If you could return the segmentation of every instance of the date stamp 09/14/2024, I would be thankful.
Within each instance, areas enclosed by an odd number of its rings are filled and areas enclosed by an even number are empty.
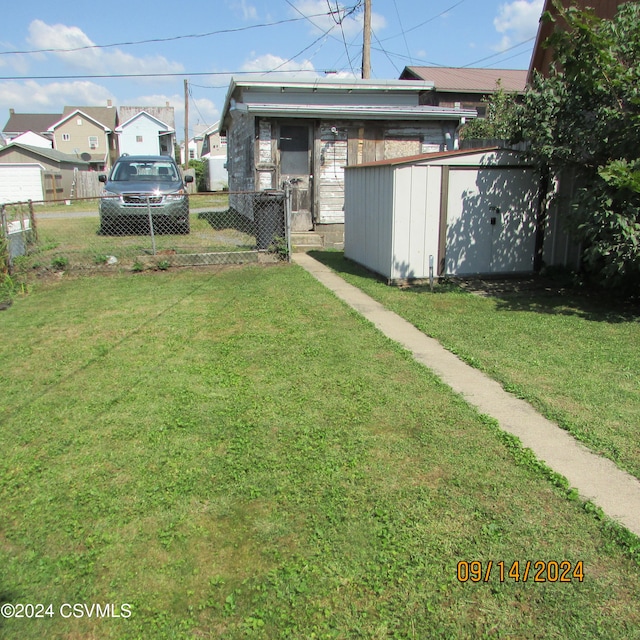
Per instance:
[[[560,583],[583,582],[584,578],[584,561],[571,562],[567,560],[557,561],[544,561],[540,560],[534,561],[520,561],[516,560],[512,562],[496,561],[489,560],[485,562],[476,560],[472,561],[461,560],[457,565],[457,578],[459,582],[486,583],[491,581],[508,582]]]

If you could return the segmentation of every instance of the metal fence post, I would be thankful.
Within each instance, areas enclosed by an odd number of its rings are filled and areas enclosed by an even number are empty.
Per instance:
[[[285,216],[285,231],[287,247],[287,259],[290,263],[292,259],[291,230],[291,198],[292,192],[290,183],[287,181],[285,185],[284,212]]]
[[[11,274],[12,270],[12,266],[11,253],[9,244],[8,229],[5,206],[4,203],[0,208],[0,252],[5,255],[0,255],[0,273]]]
[[[150,203],[150,198],[148,195],[146,199],[147,203],[147,207],[149,223],[150,232],[152,244],[152,253],[155,257],[156,253],[156,246],[155,239],[153,222]]]

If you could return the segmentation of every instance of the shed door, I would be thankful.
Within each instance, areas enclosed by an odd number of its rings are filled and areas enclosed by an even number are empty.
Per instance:
[[[537,180],[533,171],[519,168],[482,168],[457,169],[452,167],[449,177],[449,191],[447,200],[446,273],[450,275],[463,275],[520,272],[532,271],[535,246],[535,204],[537,200]]]
[[[42,169],[40,165],[27,164],[8,164],[4,165],[0,165],[0,203],[21,202],[25,202],[29,200],[38,201],[43,201],[42,173]]]
[[[280,177],[282,182],[287,181],[292,185],[292,231],[305,231],[313,229],[311,205],[311,190],[312,186],[311,165],[311,127],[307,125],[281,125],[279,137],[280,167]]]

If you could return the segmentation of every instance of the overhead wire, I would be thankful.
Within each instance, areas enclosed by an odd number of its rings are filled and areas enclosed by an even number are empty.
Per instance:
[[[411,61],[411,55],[406,35],[400,14],[398,8],[397,4],[397,0],[393,0],[393,2],[398,20],[401,30],[402,35],[407,52],[408,57]]]
[[[142,44],[157,43],[175,41],[183,39],[193,39],[209,37],[223,34],[240,32],[259,28],[263,28],[285,24],[315,17],[323,17],[329,15],[327,12],[299,18],[292,18],[242,27],[223,29],[205,33],[175,36],[164,38],[157,38],[135,41],[129,41],[97,45],[84,45],[79,47],[67,48],[49,48],[28,50],[0,51],[0,55],[34,54],[37,53],[69,53],[92,49],[102,49],[120,46],[129,46]]]

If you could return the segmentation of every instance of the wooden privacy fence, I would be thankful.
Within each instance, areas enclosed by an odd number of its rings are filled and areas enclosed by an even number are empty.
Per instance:
[[[98,180],[99,173],[94,171],[76,171],[74,174],[74,180],[71,194],[72,198],[88,198],[99,197],[102,188],[101,184]]]

